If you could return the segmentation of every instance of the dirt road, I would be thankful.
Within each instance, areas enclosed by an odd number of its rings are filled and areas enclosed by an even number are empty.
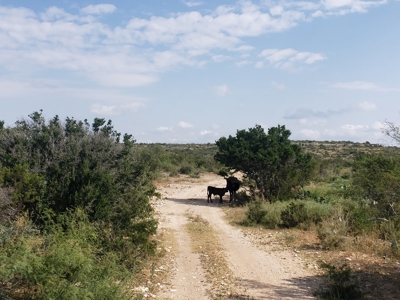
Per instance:
[[[228,224],[224,218],[224,205],[218,204],[218,199],[214,199],[214,204],[208,204],[206,200],[206,189],[208,185],[223,187],[226,181],[218,175],[207,174],[198,179],[187,178],[186,180],[160,184],[158,189],[162,196],[155,208],[159,216],[160,230],[168,230],[173,233],[175,243],[167,250],[173,254],[168,283],[164,283],[165,287],[157,294],[157,299],[191,300],[204,299],[314,299],[312,292],[316,287],[317,283],[314,275],[311,270],[305,268],[305,262],[293,251],[278,251],[270,246],[266,245],[261,248],[253,243],[255,239],[251,239],[239,229]],[[213,231],[201,230],[202,237],[207,238],[206,234],[213,234],[211,245],[207,242],[203,247],[218,245],[218,253],[219,257],[213,264],[207,263],[212,253],[197,251],[195,247],[202,248],[193,238],[187,226],[190,221],[189,216],[198,216],[200,220],[204,220]],[[217,268],[221,264],[225,265],[223,277],[216,278],[211,275],[216,274],[213,268]],[[217,297],[214,289],[229,286],[229,291],[222,297]],[[224,202],[228,203],[228,196],[224,196]]]

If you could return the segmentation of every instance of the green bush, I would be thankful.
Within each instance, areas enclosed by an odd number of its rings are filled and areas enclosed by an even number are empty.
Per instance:
[[[318,299],[325,300],[359,300],[363,299],[363,295],[359,286],[358,280],[351,274],[351,270],[349,266],[345,264],[340,266],[334,266],[327,264],[322,265],[322,267],[328,270],[326,281],[318,290],[314,292],[314,296],[317,296]]]
[[[259,200],[257,201],[253,201],[248,204],[246,215],[246,219],[244,220],[243,224],[248,226],[252,225],[259,224],[267,228],[274,229],[278,227],[281,223],[281,211],[286,207],[285,203],[278,201],[271,204],[264,201]]]
[[[295,227],[300,224],[306,221],[308,216],[307,217],[307,213],[304,202],[290,202],[287,208],[281,212],[281,216],[282,224],[285,227],[290,228]]]
[[[98,241],[98,228],[89,222],[88,217],[82,210],[78,209],[58,216],[53,222],[46,227],[46,233],[42,235],[26,217],[21,217],[17,220],[6,230],[2,226],[0,232],[2,242],[0,246],[0,279],[4,284],[0,288],[0,295],[14,299],[105,299],[128,299],[123,290],[124,282],[129,276],[128,269],[118,263],[118,258],[113,254],[102,250]]]
[[[400,208],[398,193],[398,187],[400,183],[400,157],[386,157],[382,155],[370,155],[361,153],[357,157],[354,163],[353,170],[354,177],[353,190],[354,194],[358,194],[362,199],[366,199],[373,203],[377,209],[377,213],[376,217],[389,219],[396,216],[397,212]]]
[[[285,209],[281,213],[282,225],[287,228],[291,228],[300,226],[304,229],[307,229],[314,225],[319,223],[326,218],[331,214],[333,210],[333,206],[330,204],[322,203],[318,203],[314,201],[291,201]]]
[[[348,224],[344,214],[340,209],[336,209],[329,218],[328,217],[321,222],[320,223],[317,230],[318,236],[320,243],[323,248],[333,250],[331,249],[343,248],[345,245],[345,237],[349,230]]]
[[[296,227],[300,227],[304,229],[308,229],[324,220],[333,213],[334,208],[331,204],[323,203],[318,203],[314,201],[295,201],[285,202],[279,201],[272,203],[266,203],[262,201],[252,201],[247,206],[246,218],[244,222],[245,225],[250,225],[259,224],[264,226],[264,227],[273,229],[279,227],[291,228]]]
[[[15,127],[0,129],[0,204],[3,211],[0,215],[2,222],[1,239],[3,250],[0,255],[3,265],[0,282],[18,281],[21,290],[28,290],[36,295],[28,298],[49,299],[120,299],[123,295],[116,283],[130,272],[135,272],[143,259],[154,252],[155,244],[150,238],[156,231],[157,225],[149,199],[157,195],[153,181],[159,162],[146,152],[138,153],[131,135],[124,134],[122,144],[119,133],[114,130],[111,122],[96,118],[92,124],[68,118],[63,123],[56,117],[47,122],[40,113],[35,112],[26,120],[17,121]],[[25,210],[38,233],[25,231],[22,235],[15,235],[15,221]],[[11,211],[19,212],[10,216]]]
[[[191,174],[193,170],[191,166],[189,165],[185,165],[183,166],[179,169],[179,173],[181,174],[185,174],[187,175]]]

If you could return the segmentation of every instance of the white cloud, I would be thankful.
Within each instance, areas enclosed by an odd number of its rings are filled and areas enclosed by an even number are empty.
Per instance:
[[[294,49],[290,48],[284,49],[266,49],[262,51],[259,55],[259,57],[262,57],[271,63],[275,68],[286,69],[290,69],[294,68],[297,64],[301,63],[306,64],[313,64],[318,61],[325,60],[326,58],[325,56],[319,53],[305,52],[300,52]]]
[[[242,60],[244,61],[236,62],[236,64],[239,68],[240,67],[250,64],[251,64],[251,62],[247,60]]]
[[[170,127],[160,126],[162,127],[159,127],[155,130],[164,132],[167,131],[171,131],[174,129],[172,127],[168,128]]]
[[[119,115],[123,114],[127,112],[135,112],[141,108],[142,107],[144,107],[144,104],[139,102],[135,102],[133,103],[109,105],[95,104],[91,105],[90,110],[92,113],[106,116]]]
[[[345,124],[336,129],[326,129],[324,133],[325,135],[336,138],[349,138],[347,139],[356,138],[367,138],[373,136],[381,136],[380,130],[379,132],[367,125],[365,125]]]
[[[329,109],[325,111],[321,111],[303,108],[297,109],[292,112],[287,112],[284,118],[287,119],[292,119],[299,120],[300,124],[307,125],[323,125],[323,120],[326,120],[330,118],[340,116],[345,114],[361,112],[377,110],[377,105],[374,103],[366,101],[367,102],[362,102],[343,108]]]
[[[375,121],[371,126],[371,128],[375,129],[376,130],[383,130],[381,129],[385,128],[385,124],[379,121]]]
[[[275,6],[271,8],[270,9],[270,14],[273,16],[278,16],[283,14],[284,12],[284,8],[280,5],[276,5],[278,6]]]
[[[378,6],[387,3],[387,0],[375,1],[350,0],[322,0],[320,4],[324,5],[325,9],[329,11],[333,10],[333,11],[337,10],[337,14],[341,14],[341,15],[352,12],[366,12],[368,8],[372,7],[373,6]]]
[[[120,105],[120,107],[122,110],[123,111],[135,112],[139,110],[140,108],[144,107],[144,104],[142,103],[131,103],[127,104],[124,104]]]
[[[320,134],[319,131],[307,129],[304,129],[300,130],[300,133],[303,138],[310,140],[318,140],[320,138]]]
[[[363,103],[359,103],[358,102],[357,107],[360,109],[364,111],[372,111],[377,109],[377,105],[375,103],[367,102],[361,102]]]
[[[325,134],[329,135],[330,136],[344,136],[348,135],[352,136],[356,136],[360,130],[363,130],[368,129],[368,126],[360,125],[346,124],[341,126],[337,129],[333,130],[329,129],[325,130]]]
[[[69,82],[58,79],[39,78],[32,80],[22,78],[18,81],[14,80],[4,79],[0,78],[0,101],[5,101],[18,98],[28,100],[32,98],[47,100],[60,99],[60,101],[69,101],[70,98],[81,103],[89,102],[90,103],[110,103],[104,106],[110,106],[121,107],[125,110],[133,111],[145,106],[145,102],[149,99],[134,96],[132,93],[126,93],[123,90],[110,88],[85,88],[69,87]]]
[[[88,77],[99,83],[104,86],[125,87],[133,87],[147,85],[155,82],[159,79],[154,74],[150,75],[144,74],[136,74],[132,71],[128,73],[115,73],[110,71],[109,73],[105,72],[98,72],[100,73],[92,72],[88,72]]]
[[[315,11],[311,16],[314,18],[325,17],[327,16],[320,10]]]
[[[219,62],[235,55],[248,54],[255,48],[246,44],[248,38],[260,36],[264,34],[284,31],[296,26],[301,22],[309,21],[312,13],[317,13],[318,9],[325,14],[337,8],[355,9],[359,6],[365,8],[384,3],[384,1],[348,1],[344,3],[327,0],[320,4],[304,1],[269,1],[273,4],[254,5],[251,1],[240,1],[234,5],[220,6],[213,11],[205,13],[194,11],[173,14],[167,17],[133,18],[124,25],[113,27],[100,21],[96,15],[116,12],[116,6],[112,4],[89,5],[82,8],[78,14],[72,14],[61,8],[53,6],[40,13],[26,8],[16,8],[0,6],[0,65],[18,76],[20,73],[51,70],[67,71],[74,75],[83,76],[101,85],[121,87],[132,87],[146,85],[156,82],[160,74],[173,68],[185,66],[202,66],[211,61]],[[276,68],[289,69],[299,64],[312,64],[325,58],[321,53],[303,52],[288,48],[289,49],[266,49],[262,56]],[[198,5],[201,1],[183,1],[187,5]],[[262,67],[261,61],[255,67]]]
[[[40,14],[40,16],[43,21],[51,21],[60,20],[62,19],[68,21],[73,21],[78,20],[78,17],[68,13],[64,11],[64,10],[54,6],[53,7],[49,7],[45,12]]]
[[[265,64],[261,61],[259,61],[255,63],[255,68],[262,68],[264,65]]]
[[[218,95],[222,97],[227,95],[229,93],[229,89],[227,85],[225,83],[224,85],[216,86],[215,85],[214,89]]]
[[[370,91],[383,92],[396,91],[400,91],[400,89],[396,88],[389,88],[381,86],[375,83],[362,81],[354,81],[350,82],[340,82],[329,85],[334,88],[352,90],[359,90]]]
[[[244,45],[240,46],[232,50],[235,51],[246,52],[254,50],[254,47],[252,46],[247,45]]]
[[[231,57],[224,55],[214,55],[213,57],[212,55],[212,60],[215,62],[223,62],[228,60],[232,58]]]
[[[179,126],[182,128],[189,128],[193,127],[193,125],[187,122],[181,121],[180,123],[179,121]]]
[[[282,90],[286,89],[286,86],[284,84],[280,84],[275,82],[272,82],[272,85],[276,88],[280,90]]]
[[[206,130],[204,130],[200,132],[200,135],[204,136],[203,135],[211,134],[213,132]]]
[[[205,2],[197,1],[198,2],[194,1],[182,1],[183,3],[189,7],[193,7],[202,5]]]
[[[90,5],[85,7],[80,10],[82,14],[88,14],[86,15],[95,14],[103,14],[112,13],[116,10],[116,6],[111,4],[99,4],[97,5]]]
[[[106,116],[116,115],[117,114],[115,106],[109,106],[97,104],[93,104],[90,109],[92,113],[103,116],[103,115]]]
[[[321,126],[325,125],[327,121],[324,119],[312,119],[302,118],[304,119],[299,119],[299,123],[302,125],[309,126]]]
[[[301,10],[310,10],[312,11],[320,9],[321,5],[321,4],[313,2],[307,1],[294,1],[290,2],[283,2],[283,5],[286,7],[293,7],[297,8]]]

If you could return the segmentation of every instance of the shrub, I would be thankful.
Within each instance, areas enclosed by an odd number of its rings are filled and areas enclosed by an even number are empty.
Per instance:
[[[322,221],[319,225],[317,231],[321,246],[325,248],[330,250],[338,248],[342,248],[345,244],[345,236],[347,235],[348,229],[346,222],[339,213],[338,214],[327,219]]]
[[[355,276],[351,275],[351,270],[349,266],[345,264],[339,266],[335,266],[327,264],[323,264],[322,267],[328,270],[326,281],[318,290],[314,292],[314,296],[317,296],[318,299],[325,300],[358,300],[363,299],[363,296],[357,280]]]
[[[179,169],[179,173],[182,174],[188,175],[192,173],[193,170],[191,166],[189,165],[185,165],[183,166]]]
[[[10,216],[5,213],[0,214],[4,226],[12,225],[1,230],[4,252],[0,251],[0,255],[6,269],[1,275],[0,281],[17,280],[24,290],[51,295],[48,299],[68,299],[119,299],[117,280],[121,280],[123,276],[117,272],[127,273],[135,270],[146,256],[153,253],[156,244],[150,239],[158,227],[148,198],[158,195],[152,182],[158,162],[145,153],[136,153],[132,136],[125,134],[120,144],[120,134],[113,130],[111,122],[96,118],[91,126],[86,120],[82,122],[67,118],[63,124],[56,116],[48,122],[37,112],[30,115],[30,120],[17,121],[15,127],[0,130],[0,204],[8,211],[17,211],[21,214],[25,210],[38,233],[13,234],[14,221],[19,215]],[[86,278],[92,276],[93,280]]]
[[[397,211],[400,207],[398,196],[398,187],[400,183],[400,157],[386,157],[382,155],[377,155],[359,154],[356,159],[353,167],[354,179],[354,185],[353,189],[358,192],[362,198],[372,201],[376,204],[377,212],[376,217],[389,218],[395,216]]]
[[[303,229],[307,229],[314,225],[319,223],[326,218],[332,213],[333,208],[331,204],[322,203],[318,203],[314,201],[291,201],[288,205],[281,213],[282,225],[288,228],[296,227],[301,225]]]
[[[314,201],[296,201],[286,202],[278,201],[270,204],[262,201],[253,201],[248,204],[248,208],[244,224],[247,225],[259,224],[272,229],[282,226],[288,228],[299,226],[305,229],[307,229],[319,223],[326,218],[331,215],[334,209],[331,204],[323,203],[318,203]]]
[[[307,220],[307,212],[305,206],[305,204],[301,202],[290,202],[287,208],[281,212],[281,218],[283,226],[290,228],[295,227],[306,220]]]
[[[243,223],[248,226],[250,225],[259,224],[267,228],[274,229],[278,227],[281,223],[281,211],[286,207],[285,203],[279,201],[272,204],[259,200],[257,201],[253,201],[248,204],[248,209],[246,214],[246,218]]]
[[[0,271],[0,279],[4,284],[0,288],[0,295],[14,299],[105,299],[127,299],[126,295],[123,291],[123,281],[119,284],[115,283],[128,277],[129,273],[125,267],[118,264],[118,259],[111,253],[105,252],[100,248],[97,240],[98,232],[95,226],[88,221],[88,217],[82,210],[78,209],[58,216],[55,222],[48,224],[46,232],[43,236],[26,217],[21,217],[8,228],[7,235],[4,226],[0,232],[3,242],[0,246],[0,263],[2,267]]]

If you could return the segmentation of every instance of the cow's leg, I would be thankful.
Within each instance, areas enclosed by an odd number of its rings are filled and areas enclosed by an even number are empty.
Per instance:
[[[220,203],[222,204],[223,203],[222,196],[224,195],[219,195],[220,197]]]
[[[231,191],[229,191],[230,195],[230,201],[228,202],[232,202],[233,198],[233,192]]]

